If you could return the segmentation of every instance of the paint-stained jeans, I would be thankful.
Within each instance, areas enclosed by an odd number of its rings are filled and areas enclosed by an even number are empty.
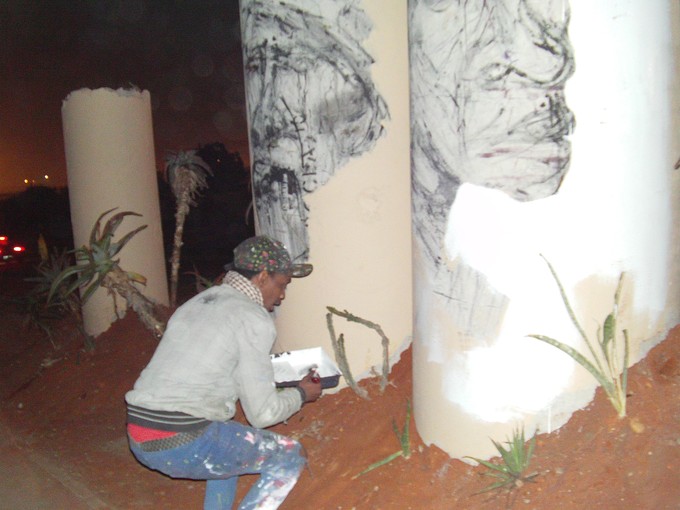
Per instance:
[[[261,475],[238,507],[239,510],[266,510],[278,508],[295,484],[306,462],[301,452],[301,445],[296,441],[269,431],[252,428],[232,421],[224,423],[213,422],[200,437],[190,443],[173,449],[151,452],[142,451],[134,441],[130,440],[130,448],[137,459],[146,466],[174,478],[207,480],[204,510],[231,510],[235,495],[238,476],[244,474],[257,474]]]

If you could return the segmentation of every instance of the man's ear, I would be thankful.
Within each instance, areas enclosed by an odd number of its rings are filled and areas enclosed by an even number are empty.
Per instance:
[[[266,270],[262,270],[261,272],[254,276],[252,280],[255,286],[259,288],[264,284],[269,276],[268,272]]]

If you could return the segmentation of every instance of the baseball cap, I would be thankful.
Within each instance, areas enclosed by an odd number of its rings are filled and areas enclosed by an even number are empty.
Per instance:
[[[228,270],[235,268],[259,272],[263,270],[270,272],[282,273],[294,277],[304,277],[308,275],[312,272],[313,268],[312,264],[293,264],[289,253],[281,242],[264,235],[249,238],[239,244],[234,250],[234,261],[224,267]]]

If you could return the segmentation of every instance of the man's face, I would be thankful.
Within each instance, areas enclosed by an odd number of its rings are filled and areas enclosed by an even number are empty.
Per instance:
[[[258,281],[257,284],[262,294],[264,307],[270,312],[274,311],[275,307],[280,305],[282,300],[285,299],[285,293],[287,286],[291,280],[290,276],[280,273],[271,273],[264,271],[257,276]]]
[[[573,56],[567,35],[568,5],[567,0],[503,0],[496,2],[470,2],[458,0],[418,0],[413,2],[412,22],[417,36],[412,62],[419,79],[412,84],[416,115],[413,121],[419,131],[423,153],[417,161],[432,168],[429,176],[415,176],[416,182],[424,187],[423,196],[429,201],[428,190],[449,193],[443,197],[450,202],[452,190],[447,186],[446,178],[502,190],[516,200],[527,201],[543,198],[556,193],[568,168],[571,152],[568,137],[575,121],[565,102],[564,87],[573,70]]]

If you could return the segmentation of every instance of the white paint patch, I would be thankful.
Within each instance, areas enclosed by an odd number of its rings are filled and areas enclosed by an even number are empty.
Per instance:
[[[497,291],[507,296],[510,302],[499,335],[491,345],[449,354],[443,384],[445,397],[485,421],[507,422],[521,418],[522,414],[550,410],[550,404],[567,387],[575,364],[564,354],[525,338],[528,333],[548,334],[573,345],[579,338],[567,315],[555,284],[539,254],[544,254],[553,264],[568,295],[579,282],[594,275],[615,282],[621,271],[627,271],[634,290],[634,312],[656,322],[665,309],[671,220],[668,145],[670,101],[667,93],[672,60],[667,2],[574,4],[570,29],[577,64],[575,74],[567,84],[567,101],[576,118],[571,167],[558,195],[522,204],[502,192],[467,183],[460,186],[448,219],[445,238],[446,251],[450,261],[461,260],[483,274]],[[441,354],[440,340],[432,339]]]
[[[561,353],[543,346],[535,340],[519,337],[502,340],[487,348],[476,348],[456,357],[447,365],[451,368],[446,374],[444,381],[447,398],[457,403],[467,412],[484,421],[505,423],[523,419],[526,414],[536,413],[549,406],[550,402],[565,388],[573,371],[574,366],[568,357]],[[467,377],[461,378],[456,376],[463,371],[467,372]]]

